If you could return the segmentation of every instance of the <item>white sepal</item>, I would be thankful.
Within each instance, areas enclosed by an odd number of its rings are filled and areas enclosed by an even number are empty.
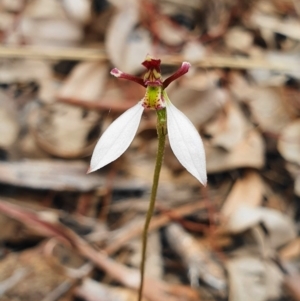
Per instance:
[[[140,101],[139,103],[129,109],[125,112],[112,123],[102,135],[97,143],[92,156],[90,166],[88,173],[92,172],[99,169],[117,159],[124,153],[131,143],[137,131],[141,118],[144,109]]]
[[[172,150],[179,161],[188,171],[204,185],[206,185],[207,180],[206,167],[205,152],[204,148],[203,143],[198,132],[194,126],[188,118],[180,111],[168,100],[167,101],[166,107],[167,113],[167,125],[170,144]]]

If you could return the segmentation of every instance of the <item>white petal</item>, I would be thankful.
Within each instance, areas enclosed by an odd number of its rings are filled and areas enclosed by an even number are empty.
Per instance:
[[[167,125],[170,145],[174,153],[181,164],[195,177],[204,185],[206,185],[207,179],[206,170],[206,166],[205,153],[202,141],[198,132],[190,120],[169,101],[167,101],[166,109],[167,111]]]
[[[124,153],[131,143],[137,131],[141,118],[144,109],[141,104],[141,101],[137,104],[129,109],[114,121],[101,136],[94,150],[91,160],[90,168],[88,172],[92,172],[99,169],[115,160],[119,157]]]

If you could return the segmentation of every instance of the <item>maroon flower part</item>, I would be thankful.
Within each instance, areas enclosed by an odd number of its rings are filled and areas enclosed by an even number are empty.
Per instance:
[[[176,72],[166,79],[165,79],[163,83],[163,87],[164,89],[169,86],[169,84],[178,78],[182,76],[188,72],[191,65],[187,62],[183,62],[181,66]]]
[[[162,86],[162,78],[160,70],[161,59],[152,59],[148,54],[145,60],[142,64],[143,66],[147,68],[147,71],[144,76],[144,82],[146,86]]]
[[[160,86],[164,89],[169,86],[170,83],[187,73],[190,67],[190,63],[186,62],[183,62],[180,68],[173,74],[169,77],[163,81],[160,70],[161,60],[152,58],[151,56],[147,55],[146,59],[142,64],[147,70],[143,78],[138,77],[123,72],[115,68],[111,70],[111,74],[116,77],[133,81],[145,87],[151,86],[155,87],[156,86]]]
[[[113,68],[110,73],[116,77],[118,78],[125,79],[136,82],[137,83],[145,87],[147,86],[144,84],[144,80],[141,78],[137,77],[133,75],[128,74],[121,71],[116,68]]]

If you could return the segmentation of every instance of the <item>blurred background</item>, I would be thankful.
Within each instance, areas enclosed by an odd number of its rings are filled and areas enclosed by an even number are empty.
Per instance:
[[[235,301],[300,300],[300,240],[299,236],[300,162],[300,2],[295,0],[0,0],[0,274],[0,301],[116,301],[137,299],[138,275],[141,253],[141,233],[148,204],[157,144],[154,111],[145,111],[135,140],[121,158],[97,172],[86,175],[93,149],[101,134],[114,119],[144,96],[145,88],[130,82],[117,79],[108,74],[113,67],[141,77],[145,70],[141,63],[147,54],[162,59],[162,73],[164,78],[176,70],[184,60],[192,64],[190,72],[168,87],[168,94],[174,105],[186,114],[199,131],[204,142],[207,160],[208,184],[205,188],[181,166],[167,144],[154,216],[150,228],[147,257],[144,301],[225,300]]]

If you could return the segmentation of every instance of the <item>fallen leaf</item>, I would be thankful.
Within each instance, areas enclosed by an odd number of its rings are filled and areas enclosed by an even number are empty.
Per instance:
[[[293,122],[289,123],[282,131],[280,136],[278,140],[278,149],[281,154],[284,158],[290,162],[299,164],[300,166],[300,119],[298,119]]]

